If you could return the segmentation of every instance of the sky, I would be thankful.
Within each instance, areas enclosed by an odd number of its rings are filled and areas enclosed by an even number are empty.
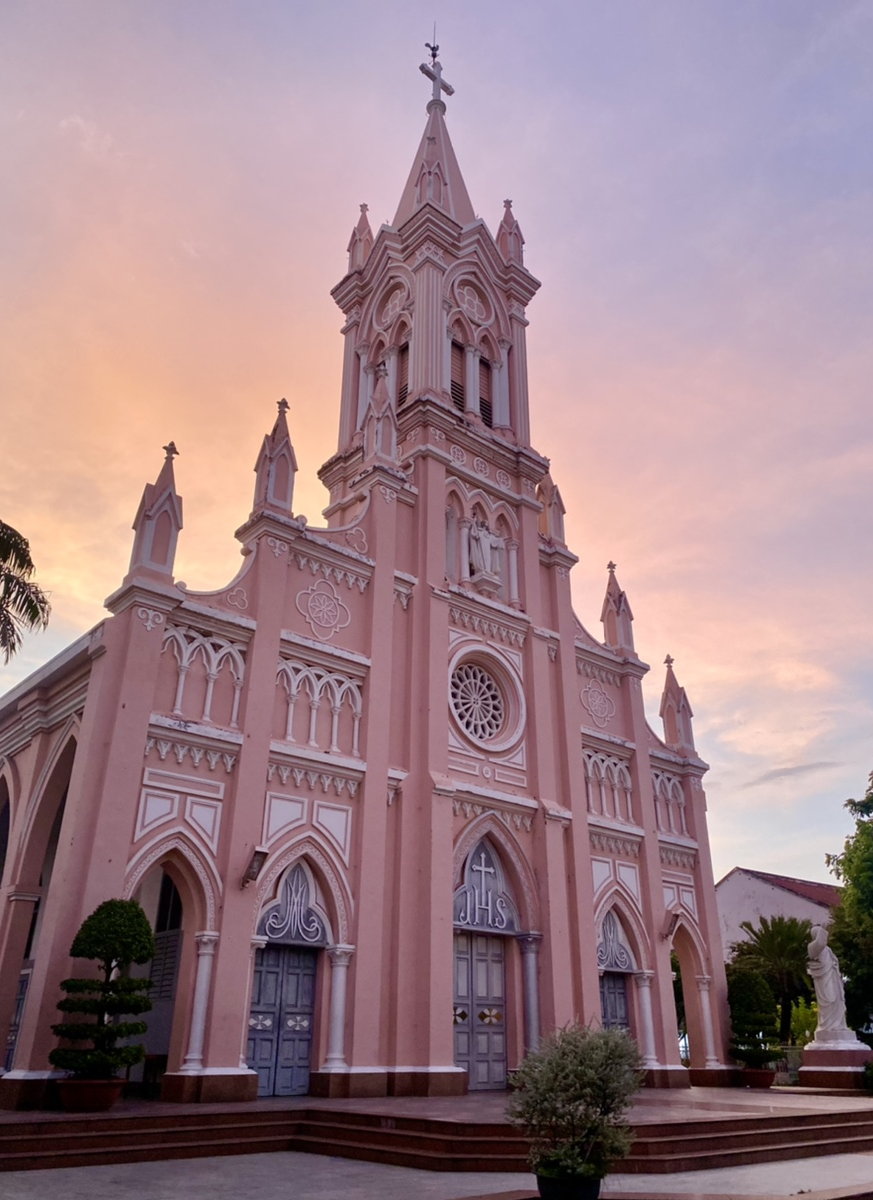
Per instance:
[[[544,285],[527,310],[533,445],[548,457],[565,502],[576,613],[596,633],[610,558],[634,608],[637,652],[652,666],[645,693],[654,729],[667,652],[694,708],[697,749],[708,764],[709,825],[716,879],[736,865],[821,880],[852,825],[842,801],[863,793],[873,762],[873,567],[870,533],[873,468],[873,0],[441,0],[318,0],[3,0],[0,20],[0,517],[29,536],[40,582],[52,595],[53,619],[0,674],[4,691],[94,624],[128,566],[132,522],[145,481],[155,480],[169,438],[180,448],[175,471],[186,512],[175,574],[197,590],[220,586],[236,573],[239,548],[232,535],[250,511],[256,451],[285,395],[299,466],[294,506],[315,522],[327,500],[315,471],[335,451],[342,347],[341,318],[328,292],[345,273],[348,237],[364,201],[374,227],[392,218],[424,124],[429,85],[417,72],[436,19],[444,76],[455,88],[446,119],[475,209],[495,231],[508,196],[526,237],[525,263]]]

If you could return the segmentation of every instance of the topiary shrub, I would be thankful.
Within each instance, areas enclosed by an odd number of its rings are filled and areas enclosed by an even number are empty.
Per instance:
[[[98,977],[62,980],[61,987],[66,994],[56,1007],[65,1014],[80,1014],[86,1019],[55,1024],[51,1028],[59,1038],[74,1045],[57,1047],[48,1057],[53,1066],[72,1072],[77,1079],[112,1079],[121,1068],[135,1065],[145,1058],[143,1044],[121,1045],[117,1043],[144,1034],[148,1025],[143,1021],[118,1021],[119,1017],[130,1014],[137,1016],[150,1010],[153,1005],[148,995],[152,980],[145,978],[129,978],[124,973],[132,963],[143,964],[154,958],[155,946],[153,932],[144,911],[136,901],[112,899],[104,902],[83,922],[70,948],[71,957],[94,960],[101,971]]]
[[[730,1052],[733,1058],[751,1068],[763,1068],[780,1057],[780,1050],[776,1017],[776,1004],[772,991],[765,978],[758,971],[728,967],[728,999],[731,1017],[731,1035]]]
[[[624,1116],[642,1082],[641,1059],[636,1042],[623,1031],[608,1029],[595,1030],[574,1024],[557,1031],[545,1040],[540,1050],[528,1054],[516,1072],[508,1112],[510,1122],[523,1128],[531,1142],[530,1163],[537,1175],[553,1178],[603,1179],[613,1161],[628,1155],[633,1135]]]

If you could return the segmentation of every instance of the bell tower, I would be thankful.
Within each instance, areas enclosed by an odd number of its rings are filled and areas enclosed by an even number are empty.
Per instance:
[[[507,200],[496,240],[473,207],[447,130],[445,97],[454,94],[433,48],[430,61],[419,68],[432,84],[425,128],[391,225],[384,225],[373,236],[363,205],[349,245],[349,272],[331,293],[344,315],[345,344],[341,410],[337,453],[322,469],[321,477],[331,491],[330,523],[348,521],[351,480],[358,489],[366,457],[365,432],[375,402],[381,412],[386,399],[397,421],[400,444],[407,429],[418,421],[422,403],[441,409],[453,428],[469,431],[505,448],[529,448],[529,429],[525,307],[541,285],[523,265],[523,236]]]

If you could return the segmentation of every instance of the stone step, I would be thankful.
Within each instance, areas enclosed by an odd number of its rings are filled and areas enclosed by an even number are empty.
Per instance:
[[[439,1171],[526,1171],[528,1146],[518,1131],[498,1122],[457,1122],[437,1118],[390,1116],[352,1110],[301,1107],[271,1111],[185,1111],[147,1115],[84,1114],[76,1116],[46,1114],[39,1119],[0,1123],[0,1171],[216,1155],[296,1150]],[[622,1172],[657,1174],[873,1150],[873,1110],[847,1112],[724,1118],[638,1124],[631,1156],[622,1163]]]

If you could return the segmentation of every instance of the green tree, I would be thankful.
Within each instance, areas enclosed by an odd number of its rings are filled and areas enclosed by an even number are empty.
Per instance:
[[[15,529],[0,520],[0,650],[6,663],[20,647],[23,630],[45,629],[50,613],[49,598],[31,578],[34,568],[28,540]]]
[[[751,1068],[763,1068],[780,1056],[780,1050],[777,1039],[776,1004],[772,991],[763,974],[747,967],[741,968],[729,963],[727,970],[728,998],[731,1020],[731,1035],[730,1052],[733,1058]]]
[[[750,921],[742,921],[740,927],[748,936],[746,940],[732,945],[732,961],[739,967],[758,971],[766,978],[779,1006],[779,1039],[785,1045],[791,1040],[791,1014],[794,1001],[810,996],[810,981],[807,973],[808,945],[811,939],[811,922],[793,917],[775,916],[771,919],[761,917],[756,928]]]
[[[144,964],[154,958],[155,944],[152,929],[142,907],[134,900],[111,899],[104,902],[83,922],[69,950],[72,957],[97,961],[100,977],[73,978],[62,981],[61,988],[66,994],[57,1007],[64,1013],[84,1016],[87,1020],[68,1020],[52,1026],[53,1033],[73,1045],[57,1047],[49,1055],[49,1062],[84,1079],[113,1079],[120,1068],[135,1065],[145,1057],[143,1044],[117,1045],[121,1041],[144,1034],[148,1026],[142,1021],[118,1021],[119,1016],[129,1014],[137,1016],[151,1009],[152,1003],[147,994],[151,986],[151,979],[129,977],[125,974],[131,963]]]
[[[847,800],[845,806],[855,819],[855,832],[846,839],[842,853],[826,855],[828,866],[843,886],[841,904],[834,909],[832,925],[829,930],[829,943],[838,957],[845,980],[847,1022],[872,1044],[871,1031],[873,1024],[873,776],[872,774],[863,800]]]

